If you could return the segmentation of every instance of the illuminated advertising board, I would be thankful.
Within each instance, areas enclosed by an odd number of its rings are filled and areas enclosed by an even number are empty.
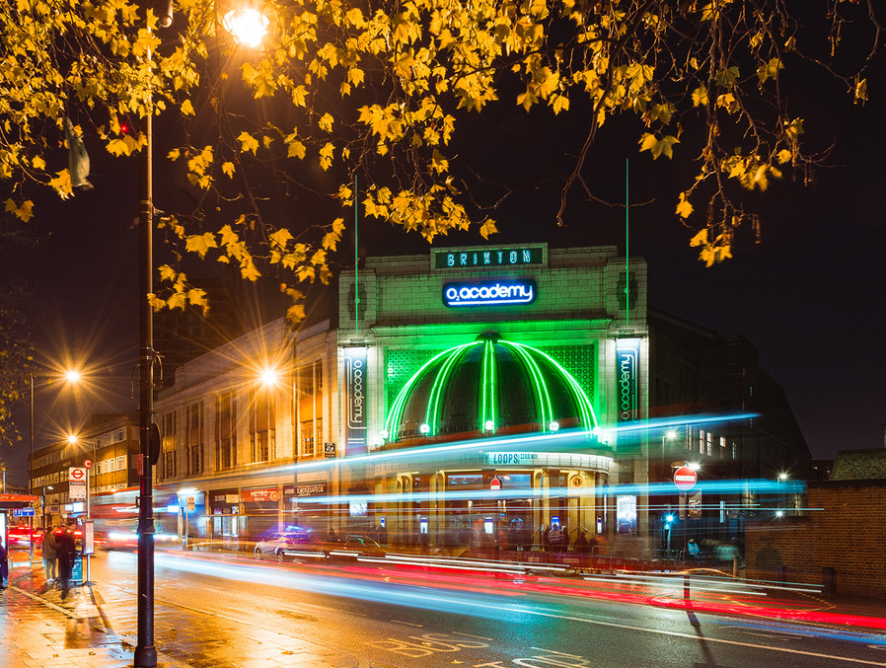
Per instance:
[[[367,453],[367,407],[366,403],[367,393],[367,350],[364,346],[343,348],[346,398],[346,424],[345,445],[347,455],[362,454]]]
[[[534,280],[529,279],[505,279],[501,280],[476,282],[448,282],[443,285],[443,303],[449,308],[530,304],[535,301],[537,294],[537,287]]]
[[[639,394],[638,390],[639,374],[639,360],[641,339],[617,339],[616,344],[616,364],[617,414],[619,422],[639,420]]]

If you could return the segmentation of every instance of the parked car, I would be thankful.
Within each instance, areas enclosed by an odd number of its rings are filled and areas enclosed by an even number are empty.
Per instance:
[[[330,558],[334,558],[355,559],[359,557],[385,557],[385,551],[378,542],[368,536],[360,535],[347,535],[342,538],[329,541],[327,548],[327,553]]]
[[[284,560],[285,551],[293,547],[296,534],[273,532],[266,536],[255,545],[254,551],[254,555],[258,560],[268,557],[273,557],[280,561]]]

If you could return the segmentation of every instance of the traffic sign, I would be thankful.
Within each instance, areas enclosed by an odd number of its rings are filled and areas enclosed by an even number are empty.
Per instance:
[[[69,470],[69,482],[76,482],[85,481],[86,475],[86,468],[72,467]]]
[[[501,481],[496,477],[495,477],[491,480],[490,485],[490,490],[493,491],[500,491],[501,487]]]
[[[83,466],[84,468],[89,469],[93,466],[93,462],[90,460],[85,460]]]
[[[687,466],[683,466],[676,470],[674,474],[674,481],[678,489],[685,491],[690,489],[697,483],[697,474],[693,469]]]

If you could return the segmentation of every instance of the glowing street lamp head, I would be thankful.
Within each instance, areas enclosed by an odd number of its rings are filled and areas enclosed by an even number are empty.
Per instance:
[[[67,382],[74,384],[78,383],[81,379],[82,375],[79,370],[75,369],[70,369],[65,371],[64,376]]]
[[[427,423],[423,423],[422,425],[421,423],[419,430],[421,434],[426,435],[430,433],[430,427]]]
[[[549,426],[550,431],[555,432],[559,430],[559,423],[556,421],[552,421]]]
[[[695,471],[699,470],[701,467],[700,463],[695,462],[691,462],[686,465],[690,468]]]
[[[258,47],[267,32],[269,21],[267,17],[257,10],[247,7],[233,10],[225,14],[223,21],[224,26],[237,42],[251,48]]]
[[[665,439],[668,441],[673,441],[675,440],[677,436],[677,432],[674,430],[668,430],[665,435]]]
[[[269,387],[274,386],[278,382],[279,378],[279,374],[276,369],[266,367],[261,371],[260,375],[261,381],[264,386]]]
[[[67,436],[67,440],[68,444],[73,445],[79,443],[79,439],[80,440],[78,435],[72,433]]]
[[[493,421],[491,420],[487,420],[484,425],[485,430],[488,431],[493,431],[495,426]]]

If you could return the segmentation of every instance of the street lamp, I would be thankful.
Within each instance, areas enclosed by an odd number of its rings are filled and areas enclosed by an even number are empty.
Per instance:
[[[38,374],[29,374],[29,399],[30,403],[29,424],[29,445],[28,478],[28,494],[33,496],[33,469],[34,447],[34,430],[35,426],[34,417],[35,395],[34,381]],[[81,373],[76,369],[67,369],[62,375],[69,384],[77,384],[81,379]],[[29,518],[30,526],[30,560],[33,564],[34,553],[33,542],[33,516]],[[45,513],[42,521],[45,525]]]
[[[159,454],[159,429],[154,422],[153,367],[159,356],[153,347],[153,277],[152,240],[154,208],[153,203],[153,120],[154,108],[152,92],[149,87],[146,95],[145,142],[142,154],[142,168],[139,205],[139,286],[138,290],[139,316],[139,433],[140,453],[138,461],[139,491],[138,549],[137,560],[138,579],[137,586],[137,640],[133,658],[135,668],[154,668],[157,664],[157,652],[154,642],[154,545],[153,486],[152,468]],[[158,19],[158,26],[165,28],[172,24],[173,0],[141,0],[144,6],[153,10]],[[149,48],[145,56],[148,68],[152,69],[152,55]],[[146,25],[148,36],[153,31]]]

